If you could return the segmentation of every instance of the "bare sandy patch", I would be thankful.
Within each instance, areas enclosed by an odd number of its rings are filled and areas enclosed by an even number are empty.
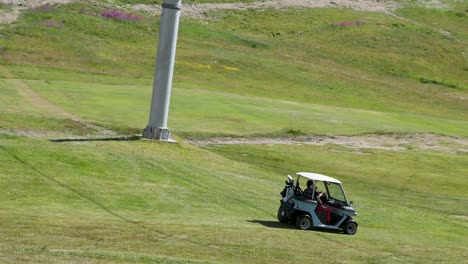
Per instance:
[[[348,8],[361,11],[390,13],[401,6],[398,1],[392,0],[265,0],[251,3],[226,3],[208,4],[210,3],[200,4],[193,3],[191,4],[182,2],[182,18],[186,17],[191,18],[208,18],[207,13],[214,10],[237,10],[274,8],[275,9],[300,8],[327,8],[331,7],[340,8]],[[16,20],[20,14],[21,9],[32,8],[48,4],[65,4],[73,2],[77,2],[80,0],[0,0],[0,4],[5,4],[11,6],[11,10],[7,11],[0,11],[0,23],[10,23]],[[125,5],[122,7],[147,12],[157,16],[161,13],[161,5],[156,5],[137,4],[135,5]],[[429,8],[442,8],[447,6],[439,0],[417,0],[416,3]]]
[[[267,9],[271,8],[275,9],[300,8],[322,8],[329,7],[350,8],[356,10],[374,12],[387,12],[387,11],[396,9],[400,6],[396,2],[390,1],[364,0],[273,0],[271,1],[262,1],[250,3],[242,3],[196,4],[185,4],[183,3],[181,11],[182,17],[199,18],[206,18],[208,12],[216,10],[236,10],[259,9]],[[136,10],[143,11],[159,15],[161,11],[161,7],[157,5],[151,5],[137,4],[139,5],[128,6]]]
[[[42,6],[48,4],[66,4],[72,2],[76,2],[76,0],[0,0],[0,3],[3,4],[13,6],[18,6],[28,8],[34,8],[40,6]]]
[[[0,10],[0,24],[4,24],[13,22],[14,21],[19,17],[20,13],[19,9],[13,9],[11,10]]]
[[[468,216],[466,215],[451,215],[451,216],[460,220],[468,221]]]
[[[20,131],[14,131],[6,129],[0,128],[0,134],[12,136],[18,136],[30,138],[62,138],[70,136],[69,134],[62,133],[58,132],[46,131],[26,131],[28,130]]]
[[[246,137],[246,138],[221,137],[202,139],[185,139],[187,143],[201,147],[212,145],[250,144],[264,144],[305,145],[312,145],[321,146],[329,144],[333,144],[343,146],[354,150],[371,149],[376,149],[392,151],[403,151],[411,149],[419,149],[432,150],[456,154],[468,154],[468,139],[462,138],[430,134],[419,134],[401,135],[397,134],[389,135],[384,135],[370,134],[372,135],[354,136],[301,136],[291,137],[269,138],[265,137],[253,138]]]
[[[34,8],[48,4],[66,4],[72,2],[76,2],[76,0],[0,0],[0,4],[3,4],[9,6],[9,10],[0,10],[0,24],[5,24],[13,22],[17,20],[21,13],[21,10],[30,8]]]

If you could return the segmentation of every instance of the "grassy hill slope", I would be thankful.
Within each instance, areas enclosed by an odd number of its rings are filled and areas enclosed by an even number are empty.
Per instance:
[[[243,146],[215,147],[209,151],[182,144],[170,145],[145,141],[102,142],[98,141],[61,143],[2,136],[1,154],[2,170],[1,174],[2,226],[1,259],[5,262],[57,262],[74,260],[81,262],[163,262],[183,263],[194,261],[240,263],[276,263],[310,261],[313,256],[333,263],[346,262],[388,263],[403,262],[421,263],[434,262],[456,263],[466,258],[466,177],[466,156],[412,151],[401,153],[368,150],[367,155],[352,153],[341,147],[274,146],[252,147]],[[275,216],[282,182],[286,173],[312,167],[316,171],[340,177],[359,213],[360,230],[354,237],[332,232],[303,232],[278,223]]]
[[[466,48],[467,38],[466,3],[457,2],[442,9],[430,9],[414,6],[398,9],[393,15],[340,9],[238,10],[212,12],[205,20],[183,18],[181,22],[169,125],[180,143],[166,144],[143,140],[127,140],[118,137],[139,132],[147,123],[155,58],[159,17],[125,10],[141,17],[139,21],[122,21],[103,18],[99,12],[115,7],[97,2],[29,10],[16,22],[0,30],[0,263],[297,263],[321,260],[330,263],[462,263],[467,257],[468,155],[462,151],[427,150],[406,145],[405,152],[364,148],[357,150],[337,145],[214,145],[199,147],[185,144],[183,139],[219,135],[244,136],[306,134],[351,135],[370,133],[435,133],[465,139],[468,135],[468,94]],[[358,212],[359,232],[354,236],[317,230],[306,232],[276,222],[276,212],[285,176],[298,171],[312,171],[339,177]]]

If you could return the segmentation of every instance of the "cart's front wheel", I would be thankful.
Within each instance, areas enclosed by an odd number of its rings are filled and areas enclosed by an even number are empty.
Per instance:
[[[296,226],[300,229],[305,230],[309,230],[312,226],[312,220],[310,216],[305,214],[303,215],[298,216],[296,222]]]
[[[352,221],[348,222],[343,228],[343,230],[346,234],[353,235],[357,232],[358,224],[356,222]]]

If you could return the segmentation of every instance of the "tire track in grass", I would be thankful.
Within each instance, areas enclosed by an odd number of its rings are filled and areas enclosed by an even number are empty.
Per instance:
[[[4,75],[4,80],[15,88],[16,91],[31,104],[31,106],[44,111],[48,113],[53,116],[56,116],[74,121],[80,125],[96,131],[100,134],[107,135],[116,135],[115,132],[102,127],[97,126],[89,123],[80,117],[66,111],[60,107],[54,104],[33,90],[27,83],[20,79],[17,79],[15,75],[9,71],[6,67],[0,64],[0,74]]]
[[[37,168],[32,164],[15,153],[11,150],[4,146],[0,145],[0,151],[7,154],[20,164],[27,168],[31,171],[37,175],[46,179],[52,183],[63,188],[65,190],[75,194],[80,198],[87,201],[106,212],[112,216],[123,221],[127,223],[138,227],[145,230],[155,233],[157,236],[156,240],[157,240],[175,237],[171,235],[159,230],[155,230],[145,225],[141,222],[137,220],[130,219],[130,218],[111,209],[103,203],[91,196],[84,193],[77,188],[69,185],[66,183],[42,171]],[[149,240],[154,242],[154,240]]]
[[[108,206],[94,197],[83,192],[79,188],[69,185],[63,181],[54,177],[39,169],[16,153],[5,146],[0,145],[0,153],[2,152],[10,156],[17,162],[37,175],[45,179],[69,192],[74,193],[78,197],[89,202],[97,208],[99,208],[110,215],[127,223],[128,224],[146,232],[147,241],[157,243],[169,239],[180,240],[177,234],[172,234],[165,230],[155,229],[149,224],[142,221],[133,219],[108,207]],[[212,244],[200,242],[192,238],[183,239],[183,240],[198,247],[211,249]],[[225,252],[230,253],[227,249]],[[155,164],[149,163],[153,165]]]

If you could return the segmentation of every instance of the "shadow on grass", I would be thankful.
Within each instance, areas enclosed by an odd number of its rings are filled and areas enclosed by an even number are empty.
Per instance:
[[[255,220],[254,220],[247,220],[247,222],[258,224],[260,224],[266,227],[270,228],[291,229],[297,229],[295,225],[287,223],[282,223],[278,221]],[[344,232],[340,229],[336,229],[316,228],[312,228],[310,231],[318,232],[323,233],[340,234],[344,234]]]
[[[99,138],[82,138],[62,139],[52,139],[48,141],[59,143],[66,142],[77,142],[96,141],[126,141],[139,140],[141,137],[137,135],[131,135],[133,136],[125,137],[119,137]]]
[[[278,221],[274,221],[258,220],[247,220],[248,222],[253,223],[260,224],[266,227],[272,228],[291,229],[295,229],[297,228],[293,225],[286,223],[282,223]]]

